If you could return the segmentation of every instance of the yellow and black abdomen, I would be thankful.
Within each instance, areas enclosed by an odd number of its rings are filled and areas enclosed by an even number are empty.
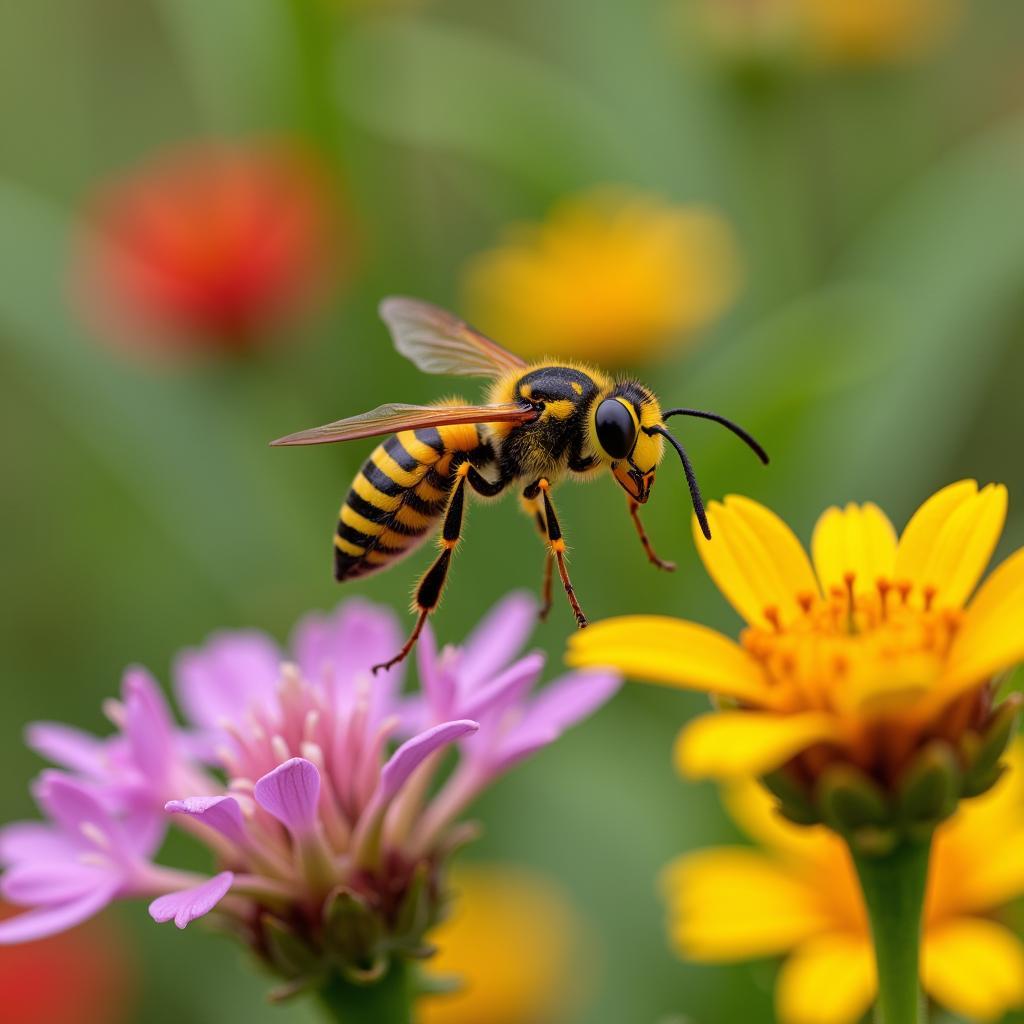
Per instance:
[[[445,509],[452,481],[450,464],[456,451],[472,451],[481,445],[475,426],[455,426],[402,431],[390,437],[374,450],[356,477],[342,505],[334,541],[336,580],[342,581],[367,575],[387,567],[414,551],[436,528]]]

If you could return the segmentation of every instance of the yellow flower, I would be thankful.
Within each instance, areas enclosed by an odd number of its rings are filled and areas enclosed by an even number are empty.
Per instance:
[[[820,781],[828,777],[844,783],[854,772],[868,795],[857,795],[864,824],[886,824],[882,811],[873,816],[869,804],[911,786],[914,800],[932,801],[935,821],[951,812],[958,796],[981,793],[994,777],[1016,703],[992,709],[996,676],[1024,659],[1024,548],[1005,561],[969,600],[989,561],[1004,525],[1007,502],[1005,487],[962,481],[939,491],[916,512],[899,539],[885,514],[874,504],[828,509],[816,524],[810,559],[789,527],[770,510],[747,498],[732,496],[707,508],[713,539],[706,542],[694,523],[695,541],[710,576],[747,623],[738,644],[707,627],[666,617],[634,616],[600,622],[570,640],[570,664],[612,666],[643,679],[723,697],[726,708],[696,719],[682,733],[675,752],[680,769],[692,777],[762,776],[788,766],[780,780],[791,797],[807,796],[829,820]],[[937,791],[929,772],[940,770],[950,776]],[[782,799],[788,811],[800,801]]]
[[[773,813],[770,796],[753,781],[743,781],[730,786],[725,797],[733,817],[764,850],[738,846],[709,849],[684,856],[668,868],[664,880],[673,946],[685,959],[720,963],[772,955],[787,955],[776,985],[777,1013],[782,1024],[850,1024],[859,1021],[875,998],[877,984],[870,932],[855,870],[843,841],[823,827],[796,827]],[[926,993],[953,1012],[974,1020],[993,1020],[1024,1001],[1024,947],[1017,936],[994,918],[999,909],[1024,892],[1024,750],[1018,741],[1010,754],[1011,768],[985,796],[966,804],[936,831],[924,914],[922,980]]]
[[[807,63],[856,66],[902,63],[928,53],[949,34],[963,8],[961,0],[702,0],[698,10],[701,25],[712,46],[722,55],[734,59],[801,60]]]
[[[473,322],[523,355],[581,358],[612,367],[641,362],[684,340],[716,318],[736,293],[739,264],[732,231],[719,215],[703,207],[671,205],[647,194],[606,187],[575,196],[555,206],[544,223],[512,226],[499,246],[474,258],[465,270],[465,303]]]
[[[949,30],[960,5],[954,0],[796,0],[806,24],[808,46],[813,54],[826,62],[848,64],[869,64],[899,62],[919,55],[933,48]]]
[[[577,994],[573,981],[573,955],[580,928],[573,910],[563,892],[549,880],[520,867],[472,864],[457,869],[453,884],[456,896],[451,917],[430,935],[430,941],[439,951],[429,962],[430,973],[460,980],[461,986],[452,992],[429,997],[420,1002],[418,1024],[545,1024],[562,1019]]]

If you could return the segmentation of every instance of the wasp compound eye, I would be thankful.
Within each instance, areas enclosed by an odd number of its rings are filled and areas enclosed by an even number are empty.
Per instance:
[[[595,423],[598,442],[607,454],[614,459],[621,459],[626,457],[632,449],[636,438],[636,429],[634,420],[627,408],[616,399],[605,399],[596,410]]]

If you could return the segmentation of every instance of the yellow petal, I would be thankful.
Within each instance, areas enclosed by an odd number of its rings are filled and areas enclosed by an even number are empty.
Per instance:
[[[798,826],[787,820],[779,811],[777,799],[759,782],[751,777],[730,783],[723,791],[723,800],[730,815],[749,837],[759,844],[779,853],[792,861],[822,863],[830,852],[829,848],[842,843],[834,835],[822,826]]]
[[[845,587],[848,572],[853,574],[855,587],[858,592],[874,590],[879,577],[891,581],[894,575],[897,540],[895,531],[890,521],[877,505],[870,503],[860,506],[850,503],[843,510],[833,506],[823,514],[816,525],[812,540],[813,561],[821,586],[826,592],[834,586]]]
[[[749,711],[713,712],[698,718],[683,729],[675,745],[675,762],[679,771],[692,778],[712,778],[733,779],[745,776],[760,776],[777,768],[801,751],[816,743],[827,742],[841,743],[844,735],[837,719],[825,713],[809,712],[791,715]]]
[[[962,481],[944,489],[925,502],[912,518],[900,540],[896,558],[896,580],[914,583],[916,597],[929,589],[935,590],[935,606],[961,607],[971,594],[989,562],[1004,526],[1007,504],[1007,492],[1005,486],[990,484],[978,491],[975,481]]]
[[[738,496],[728,496],[723,503],[711,502],[707,509],[712,541],[705,540],[694,518],[694,537],[705,567],[719,588],[740,614],[751,624],[766,625],[765,609],[774,609],[783,621],[789,621],[800,613],[798,596],[818,594],[817,580],[805,551],[796,536],[784,522],[769,509],[749,499]]]
[[[926,930],[922,951],[922,978],[925,989],[935,1000],[955,1013],[976,1020],[993,1020],[1000,1017],[1010,1008],[1024,1003],[1024,950],[1019,939],[1005,927],[994,922],[977,918],[958,918]]]
[[[709,628],[681,620],[658,616],[626,616],[602,621],[574,634],[569,642],[566,661],[574,667],[613,667],[634,678],[681,688],[713,693],[759,704],[771,704],[773,695],[759,663],[732,640]]]
[[[663,877],[663,888],[670,912],[669,928],[673,946],[685,958],[707,962],[726,962],[786,952],[795,945],[831,925],[814,888],[818,879],[804,877],[754,850],[739,848],[717,848],[686,855],[669,866]]]
[[[870,940],[866,934],[833,933],[819,937],[802,945],[783,965],[776,984],[777,1014],[781,1024],[856,1024],[866,1013],[877,993],[877,978]]]
[[[950,652],[945,673],[937,688],[937,697],[945,701],[1000,672],[1014,666],[1024,660],[1024,586],[1024,549],[1021,549],[1001,564],[984,583],[967,610]]]

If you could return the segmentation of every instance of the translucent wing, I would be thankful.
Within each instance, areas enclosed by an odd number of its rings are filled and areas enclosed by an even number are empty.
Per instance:
[[[527,365],[525,361],[480,333],[451,313],[425,302],[405,297],[390,297],[380,302],[379,313],[391,332],[396,349],[425,373],[494,377],[511,370],[522,369]]]
[[[444,405],[426,406],[402,404],[385,404],[365,413],[283,437],[271,442],[272,446],[306,445],[330,443],[389,434],[404,430],[458,424],[472,424],[490,422],[526,423],[538,417],[537,410],[513,403],[486,405]]]

